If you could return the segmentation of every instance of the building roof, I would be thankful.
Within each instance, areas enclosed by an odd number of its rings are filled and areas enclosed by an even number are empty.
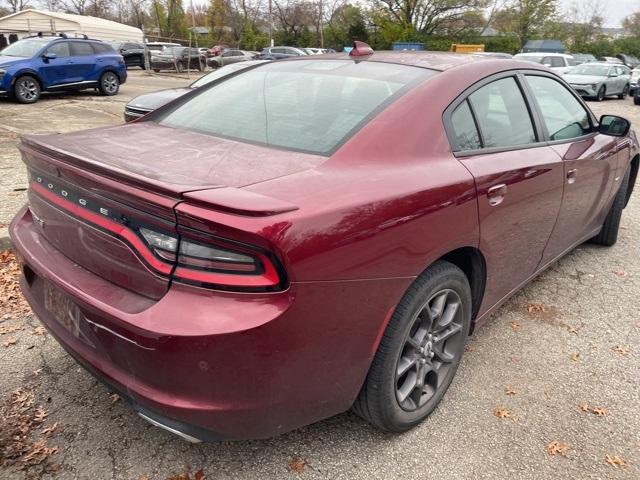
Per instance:
[[[28,9],[0,18],[0,32],[11,33],[28,33],[35,34],[39,32],[48,33],[65,33],[70,36],[74,34],[81,35],[86,35],[92,38],[101,40],[142,41],[144,36],[141,29],[105,19],[95,17],[32,9]]]

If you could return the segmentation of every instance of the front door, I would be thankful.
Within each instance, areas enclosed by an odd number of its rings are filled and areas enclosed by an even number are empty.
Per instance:
[[[46,53],[53,53],[57,57],[52,59],[42,58],[41,61],[42,63],[39,70],[40,75],[47,87],[68,83],[71,81],[71,61],[70,46],[69,42],[64,41],[57,42],[47,48]]]
[[[564,177],[564,195],[558,220],[543,258],[544,263],[552,260],[575,244],[587,239],[603,222],[611,199],[621,179],[617,156],[618,145],[616,138],[598,134],[595,129],[592,117],[575,94],[556,79],[538,74],[527,74],[526,79],[539,110],[551,147],[563,163]]]
[[[561,204],[564,174],[562,162],[553,149],[541,141],[522,91],[521,78],[511,74],[492,81],[475,90],[452,112],[450,123],[453,130],[458,158],[475,178],[480,224],[480,248],[486,256],[487,282],[482,310],[491,307],[528,279],[536,271],[556,221]]]

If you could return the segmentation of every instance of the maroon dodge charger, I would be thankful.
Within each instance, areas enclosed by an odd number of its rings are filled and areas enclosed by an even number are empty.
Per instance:
[[[639,165],[638,146],[626,120],[613,116],[596,117],[564,81],[544,67],[525,62],[430,52],[374,52],[360,43],[350,54],[312,56],[257,65],[187,94],[131,124],[60,135],[26,136],[19,147],[29,173],[29,202],[12,221],[11,236],[23,267],[22,289],[34,311],[72,357],[130,403],[146,420],[192,441],[270,437],[351,409],[383,430],[398,432],[414,427],[433,411],[452,381],[469,334],[521,286],[583,241],[612,246],[616,241],[621,214],[631,194]]]

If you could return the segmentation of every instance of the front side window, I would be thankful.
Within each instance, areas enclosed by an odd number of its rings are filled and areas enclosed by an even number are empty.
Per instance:
[[[538,105],[551,140],[565,140],[580,137],[591,132],[592,128],[588,112],[574,96],[559,82],[548,77],[528,75],[526,77]]]
[[[508,77],[490,83],[482,87],[470,95],[469,99],[481,132],[485,148],[516,146],[537,142],[536,135],[527,106],[514,77]]]
[[[478,149],[482,147],[477,128],[471,111],[467,101],[465,101],[451,114],[451,123],[454,135],[453,142],[453,150],[456,152]]]
[[[321,154],[330,154],[341,142],[383,108],[413,86],[437,73],[433,71],[410,66],[368,62],[356,63],[350,60],[321,60],[304,62],[280,62],[266,63],[216,84],[211,88],[202,89],[187,101],[163,113],[158,120],[161,125],[190,130],[222,137],[283,148]]]
[[[69,57],[70,53],[69,42],[57,42],[47,49],[47,53],[53,53],[59,58]]]

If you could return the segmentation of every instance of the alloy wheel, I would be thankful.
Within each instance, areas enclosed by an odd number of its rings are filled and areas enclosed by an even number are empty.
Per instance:
[[[16,93],[20,98],[26,102],[31,102],[38,98],[39,92],[39,87],[35,80],[28,78],[24,78],[19,80],[16,86]]]
[[[104,91],[110,94],[115,94],[118,90],[119,84],[115,74],[111,73],[105,74],[103,79],[102,84]]]
[[[452,370],[454,361],[461,352],[460,343],[464,342],[463,327],[463,311],[461,297],[453,290],[447,289],[438,292],[430,298],[418,313],[415,318],[406,339],[396,366],[395,384],[397,401],[401,408],[407,411],[414,411],[422,407],[431,400]]]

